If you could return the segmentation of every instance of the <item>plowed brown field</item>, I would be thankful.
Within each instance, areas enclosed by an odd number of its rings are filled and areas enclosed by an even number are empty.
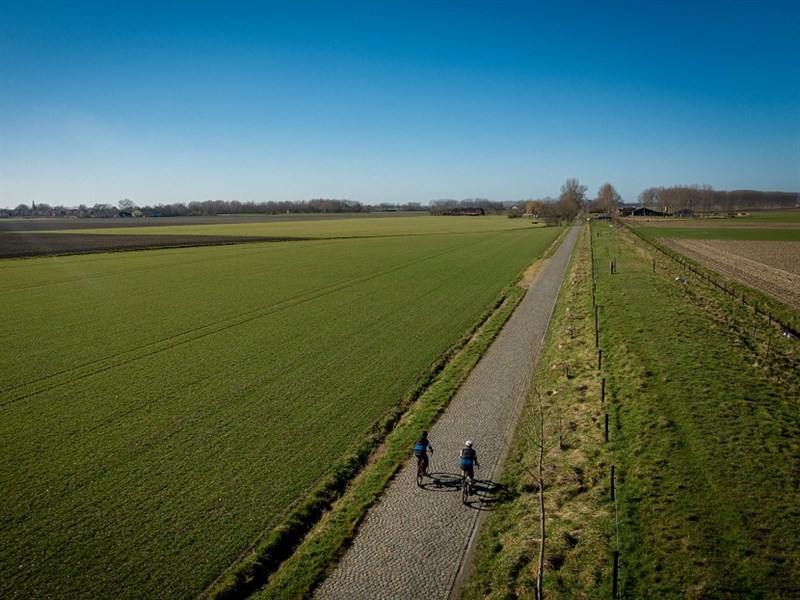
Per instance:
[[[769,295],[795,309],[800,310],[800,242],[786,241],[693,240],[687,239],[660,238],[660,242],[719,273]]]

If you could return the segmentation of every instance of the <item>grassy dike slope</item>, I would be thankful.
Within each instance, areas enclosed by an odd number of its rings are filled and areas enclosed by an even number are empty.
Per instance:
[[[628,598],[791,598],[800,595],[800,511],[797,500],[800,483],[800,415],[797,341],[786,340],[773,325],[660,257],[654,273],[652,256],[608,224],[592,225],[602,370],[586,366],[587,351],[597,364],[592,315],[586,319],[587,302],[574,289],[581,289],[591,310],[591,288],[579,275],[589,247],[582,243],[548,338],[548,349],[539,362],[536,381],[562,431],[569,432],[564,449],[551,445],[548,456],[551,472],[545,488],[548,523],[544,597],[610,597],[613,550],[620,550],[619,593]],[[532,598],[538,547],[538,512],[534,485],[525,467],[533,464],[535,447],[530,443],[531,419],[523,417],[504,480],[508,501],[497,507],[480,542],[482,557],[464,597]],[[610,413],[610,443],[603,442],[599,416]],[[609,501],[610,462],[616,466],[616,504]],[[606,405],[600,405],[597,380],[605,377]],[[564,362],[570,360],[570,379],[565,378]],[[676,276],[688,278],[688,285],[675,281]],[[610,261],[616,262],[616,274],[610,274]]]

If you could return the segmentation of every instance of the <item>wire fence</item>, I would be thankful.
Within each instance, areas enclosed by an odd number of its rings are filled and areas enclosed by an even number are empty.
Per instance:
[[[657,255],[661,255],[722,292],[727,297],[740,303],[750,311],[752,319],[742,312],[735,313],[736,329],[756,347],[757,325],[760,321],[762,333],[766,324],[769,328],[765,337],[765,355],[769,358],[772,339],[769,334],[773,327],[779,327],[784,337],[796,340],[800,335],[792,317],[782,319],[769,310],[769,303],[758,297],[755,292],[749,292],[710,269],[699,266],[680,254],[664,247],[625,225],[625,232],[631,233]],[[592,286],[592,299],[595,316],[595,341],[597,352],[597,367],[600,378],[600,402],[604,409],[604,439],[607,444],[611,463],[609,477],[610,497],[613,505],[614,517],[613,567],[612,576],[612,598],[623,598],[625,585],[625,558],[621,546],[621,540],[624,536],[624,526],[622,533],[620,526],[620,486],[617,480],[619,473],[614,447],[618,441],[614,439],[614,430],[609,417],[615,398],[606,399],[606,380],[603,372],[604,350],[600,333],[601,306],[597,302],[597,277],[613,277],[617,272],[616,258],[611,257],[606,269],[604,257],[602,269],[598,269],[595,253],[595,237],[590,235],[590,255]],[[655,256],[652,260],[653,274],[658,269]],[[615,232],[619,235],[623,225],[617,224]],[[606,362],[610,349],[606,348]],[[792,357],[795,352],[794,347],[790,352]]]
[[[626,226],[626,232],[629,232],[651,249],[671,260],[734,299],[739,299],[743,305],[753,308],[753,313],[767,319],[770,324],[775,323],[782,329],[785,335],[800,339],[800,334],[795,323],[791,320],[785,320],[776,315],[769,309],[764,310],[763,301],[761,307],[755,293],[751,292],[749,296],[743,289],[739,289],[729,281],[724,279],[721,275],[706,267],[700,267],[688,258],[649,239],[634,229]],[[652,264],[655,272],[655,257]]]

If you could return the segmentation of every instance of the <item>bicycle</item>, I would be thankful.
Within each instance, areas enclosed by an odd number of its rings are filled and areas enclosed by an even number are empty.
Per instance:
[[[416,479],[418,487],[422,487],[424,478],[426,474],[425,456],[419,456],[417,463],[417,479]]]
[[[473,487],[473,481],[471,477],[462,472],[462,500],[463,504],[469,504],[469,496],[471,495]]]

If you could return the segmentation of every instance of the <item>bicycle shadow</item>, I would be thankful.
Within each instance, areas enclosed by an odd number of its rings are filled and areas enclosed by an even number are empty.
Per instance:
[[[466,505],[479,511],[490,511],[498,502],[502,496],[504,487],[503,485],[487,479],[476,479],[473,480],[473,494],[469,498]]]
[[[465,504],[470,507],[480,511],[490,511],[502,496],[504,487],[500,484],[488,479],[481,479],[475,478],[473,482],[473,493]],[[420,488],[427,491],[446,493],[456,492],[460,494],[462,489],[462,481],[460,473],[437,471],[430,471],[430,478],[426,478]]]

